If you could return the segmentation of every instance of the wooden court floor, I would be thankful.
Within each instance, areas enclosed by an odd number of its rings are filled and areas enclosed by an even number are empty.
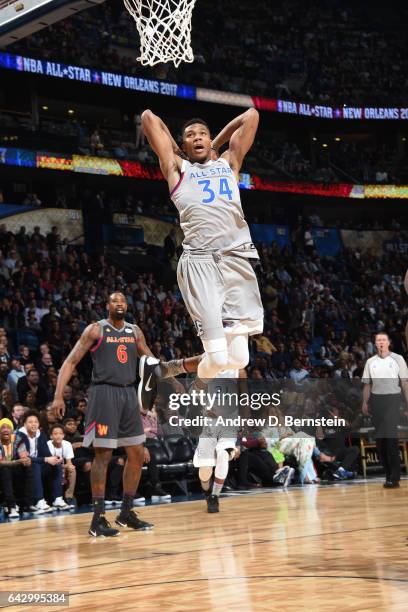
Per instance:
[[[28,591],[57,590],[70,591],[70,610],[116,611],[133,610],[199,611],[203,610],[322,611],[408,611],[408,481],[404,481],[400,490],[384,490],[380,482],[299,489],[221,499],[221,514],[207,515],[202,501],[180,503],[141,508],[140,515],[156,524],[154,532],[124,532],[113,540],[86,536],[91,514],[51,517],[0,525],[1,591],[22,590]],[[59,607],[17,606],[10,610],[63,610]],[[109,511],[108,516],[112,520],[117,512]]]

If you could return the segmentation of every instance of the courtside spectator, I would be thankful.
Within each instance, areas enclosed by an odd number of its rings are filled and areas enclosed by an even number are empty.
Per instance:
[[[19,430],[29,450],[29,455],[32,461],[34,476],[34,502],[31,510],[37,514],[41,514],[50,512],[54,509],[59,509],[64,510],[69,509],[63,498],[62,483],[62,459],[51,455],[45,434],[39,430],[40,423],[39,414],[36,410],[30,410],[23,416],[23,426]],[[51,490],[49,494],[52,506],[47,503],[45,499],[45,485],[50,486]]]
[[[33,495],[33,471],[32,464],[26,444],[22,436],[14,433],[13,423],[8,419],[4,418],[0,420],[0,483],[6,511],[9,518],[19,518],[19,512],[29,511]]]
[[[74,455],[72,444],[64,439],[64,430],[63,425],[55,424],[51,427],[50,434],[50,440],[48,440],[48,445],[51,455],[62,458],[63,462],[63,466],[64,478],[68,485],[65,492],[65,497],[67,505],[71,508],[75,508],[74,495],[76,480],[76,469],[72,462]]]

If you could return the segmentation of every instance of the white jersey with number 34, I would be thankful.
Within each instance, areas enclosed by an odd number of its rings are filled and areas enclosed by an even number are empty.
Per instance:
[[[246,257],[258,257],[256,250],[253,245],[248,225],[243,214],[239,190],[234,173],[225,159],[220,158],[203,163],[190,163],[187,159],[183,161],[180,180],[171,193],[171,198],[177,208],[180,215],[180,224],[184,234],[183,246],[185,250],[215,250],[228,251],[241,250]]]

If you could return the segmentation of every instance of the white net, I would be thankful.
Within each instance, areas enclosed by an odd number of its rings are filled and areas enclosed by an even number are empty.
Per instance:
[[[191,45],[191,23],[192,13],[196,0],[124,0],[124,4],[135,20],[141,43],[140,55],[137,59],[144,65],[152,66],[162,62],[173,62],[177,68],[181,62],[194,62],[194,57]]]

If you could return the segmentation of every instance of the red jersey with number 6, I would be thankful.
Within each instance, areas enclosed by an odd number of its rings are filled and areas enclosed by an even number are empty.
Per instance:
[[[121,386],[130,385],[136,382],[137,362],[137,348],[135,331],[133,326],[125,322],[124,328],[116,329],[106,320],[97,321],[101,328],[101,335],[98,341],[90,351],[92,356],[93,362],[92,383],[104,383]]]

